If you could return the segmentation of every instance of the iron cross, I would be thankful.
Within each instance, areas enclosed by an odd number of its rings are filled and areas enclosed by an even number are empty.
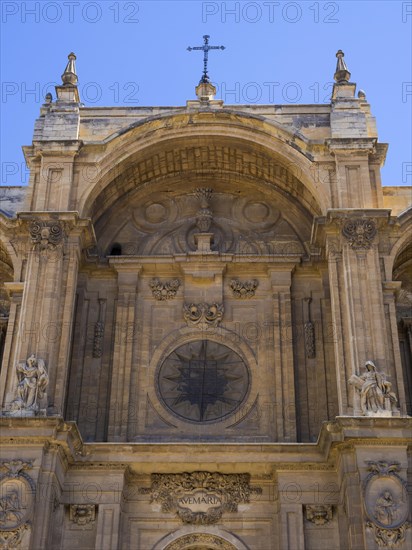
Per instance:
[[[204,45],[200,47],[188,47],[187,49],[188,51],[197,50],[203,50],[204,54],[204,67],[202,77],[200,83],[209,83],[208,68],[208,54],[209,50],[218,49],[224,50],[226,48],[223,46],[210,46],[209,41],[210,35],[204,35],[203,37],[204,41]]]

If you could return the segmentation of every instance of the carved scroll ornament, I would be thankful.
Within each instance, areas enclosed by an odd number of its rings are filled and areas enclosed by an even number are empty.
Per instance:
[[[223,304],[219,304],[215,303],[210,305],[205,303],[201,303],[199,304],[185,304],[183,310],[183,315],[186,322],[190,326],[197,327],[202,330],[206,330],[211,327],[216,328],[223,318],[224,309]]]

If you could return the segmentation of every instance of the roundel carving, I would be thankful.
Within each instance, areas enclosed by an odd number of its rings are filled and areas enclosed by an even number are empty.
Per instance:
[[[246,398],[249,387],[249,371],[243,359],[234,351],[225,345],[209,340],[197,340],[178,347],[165,359],[158,370],[157,385],[159,396],[164,406],[175,415],[186,421],[200,423],[215,422],[235,412]]]

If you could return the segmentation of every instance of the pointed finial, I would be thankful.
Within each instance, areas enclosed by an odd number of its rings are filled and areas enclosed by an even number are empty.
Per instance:
[[[350,77],[351,75],[344,60],[344,53],[341,49],[336,53],[337,61],[336,71],[334,77],[335,81],[339,83],[349,82]]]
[[[67,85],[76,86],[78,81],[78,78],[76,72],[75,62],[76,58],[75,54],[72,51],[68,56],[69,60],[67,64],[64,72],[62,78],[63,85]]]

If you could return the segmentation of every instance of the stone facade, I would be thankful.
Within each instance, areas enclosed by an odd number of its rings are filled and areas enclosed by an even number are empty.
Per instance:
[[[2,191],[7,203],[0,211],[0,330],[1,376],[0,547],[28,549],[210,549],[309,550],[407,548],[412,544],[411,512],[409,504],[412,395],[412,189],[381,186],[380,171],[388,147],[378,142],[375,122],[363,92],[357,95],[340,51],[330,105],[228,105],[213,99],[213,86],[204,81],[197,89],[198,97],[182,107],[92,108],[80,104],[74,57],[71,53],[55,100],[48,95],[36,121],[32,145],[23,148],[31,172],[28,189]]]

